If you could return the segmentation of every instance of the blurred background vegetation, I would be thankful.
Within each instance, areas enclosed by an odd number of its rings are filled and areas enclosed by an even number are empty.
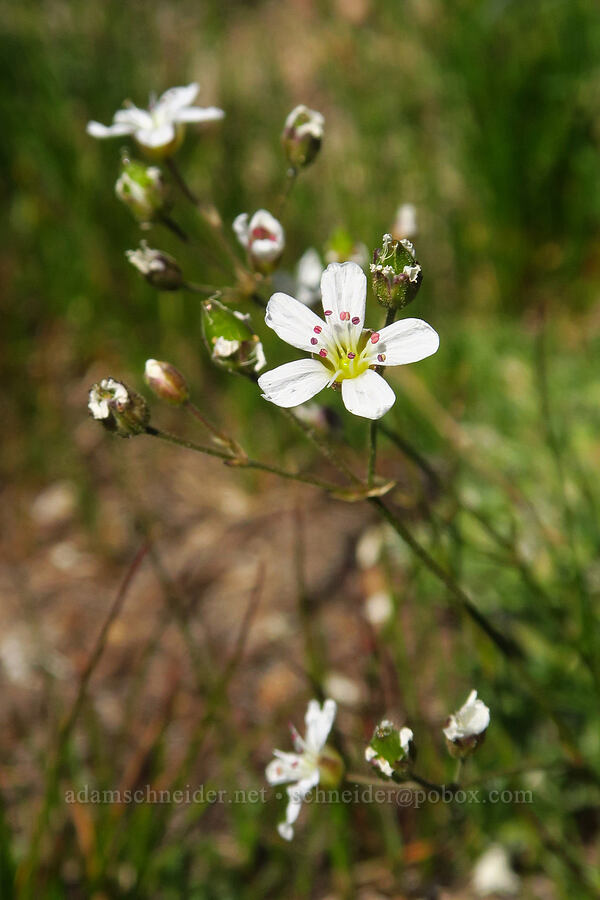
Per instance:
[[[107,566],[99,579],[115,584],[135,542],[114,547],[104,538],[98,505],[100,452],[103,485],[115,478],[125,491],[129,474],[118,474],[119,458],[143,451],[103,443],[86,419],[87,388],[108,373],[139,387],[145,358],[168,359],[188,374],[201,409],[233,430],[253,455],[311,462],[297,435],[287,433],[253,386],[211,367],[202,344],[196,297],[155,293],[130,267],[123,254],[142,238],[177,255],[189,277],[200,282],[229,283],[202,250],[180,249],[172,235],[156,227],[144,235],[114,195],[121,141],[94,142],[84,131],[89,118],[107,123],[126,97],[143,107],[150,92],[198,80],[200,104],[222,106],[227,116],[219,127],[189,129],[177,161],[200,196],[213,198],[227,224],[240,212],[274,208],[286,177],[279,139],[285,115],[299,102],[324,113],[327,132],[320,157],[299,179],[285,212],[287,246],[282,265],[291,271],[307,246],[322,250],[340,227],[371,250],[391,227],[399,203],[415,203],[419,219],[418,253],[426,278],[412,313],[432,323],[443,337],[439,355],[393,380],[400,396],[388,423],[431,461],[432,484],[382,446],[382,467],[408,481],[403,505],[422,538],[466,584],[482,610],[517,631],[531,654],[531,672],[578,737],[587,772],[544,778],[534,812],[499,807],[416,813],[398,829],[390,811],[354,822],[348,809],[325,810],[300,849],[290,848],[298,870],[292,880],[288,853],[271,833],[277,813],[235,809],[229,843],[214,842],[199,813],[178,840],[165,838],[165,821],[154,831],[146,809],[132,811],[129,833],[113,832],[110,817],[97,821],[94,848],[67,833],[63,857],[88,860],[69,877],[51,857],[43,876],[43,897],[442,896],[437,890],[461,890],[472,859],[493,840],[504,839],[525,876],[522,897],[596,896],[581,867],[598,864],[599,797],[600,745],[597,689],[589,672],[598,674],[600,391],[600,177],[600,13],[594,0],[405,0],[280,0],[276,2],[156,2],[3,0],[0,39],[2,113],[1,328],[3,521],[12,563],[24,564],[36,540],[17,513],[48,485],[68,479],[75,489],[78,525]],[[417,722],[425,698],[406,673],[407,660],[422,665],[434,722],[477,686],[491,708],[497,731],[486,743],[486,770],[500,771],[530,760],[555,763],[555,735],[538,703],[514,689],[515,673],[443,613],[438,587],[397,548],[385,551],[385,579],[395,602],[422,602],[430,612],[415,618],[413,651],[401,651],[402,633],[393,621],[382,638],[402,689],[398,708]],[[9,786],[4,885],[26,850],[31,818],[13,812],[32,792]],[[52,691],[52,713],[34,709],[32,723],[42,730],[31,759],[43,760],[46,735],[62,709],[60,686]],[[363,894],[356,866],[375,860],[395,878]],[[293,358],[266,333],[255,308],[248,307],[273,362]],[[365,444],[364,422],[343,420],[344,436],[359,449]],[[260,786],[265,757],[248,760],[238,753],[237,762],[251,771],[250,785]],[[453,648],[440,673],[435,636],[446,629]],[[481,516],[506,540],[503,552],[482,539]],[[179,203],[173,216],[191,230],[198,229],[192,210]],[[176,450],[152,461],[169,480]],[[8,732],[8,760],[18,759],[19,728]],[[364,706],[363,732],[386,709]],[[268,728],[267,745],[286,739],[280,721]],[[422,763],[443,770],[426,740]],[[104,782],[111,784],[110,760],[102,759]],[[258,482],[244,479],[245,491],[257,494]],[[377,847],[371,835],[376,827],[385,836]],[[293,708],[301,717],[305,693]],[[191,860],[202,855],[200,875]]]

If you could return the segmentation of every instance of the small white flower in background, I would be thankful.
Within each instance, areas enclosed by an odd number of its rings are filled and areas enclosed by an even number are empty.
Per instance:
[[[472,880],[474,891],[478,896],[483,897],[497,894],[516,895],[520,888],[520,878],[512,869],[507,851],[500,844],[492,844],[477,861],[473,870]]]
[[[483,701],[477,698],[477,691],[473,689],[462,707],[449,717],[443,730],[449,752],[454,757],[464,757],[470,755],[483,740],[490,721],[490,711]]]
[[[308,248],[299,260],[296,270],[296,293],[298,301],[307,306],[312,307],[320,300],[321,296],[320,283],[324,268],[318,253],[314,248]]]
[[[108,419],[111,414],[109,403],[111,400],[122,406],[128,405],[129,399],[128,387],[112,378],[105,378],[98,384],[93,385],[89,392],[88,407],[94,419],[99,420]]]
[[[96,138],[101,139],[120,136],[132,135],[138,144],[148,155],[162,157],[171,156],[183,141],[185,123],[208,122],[223,119],[224,111],[215,107],[200,108],[192,105],[198,93],[199,86],[196,82],[186,86],[171,88],[164,93],[146,110],[141,109],[130,103],[114,114],[112,124],[107,126],[95,121],[90,121],[87,126],[87,133]]]
[[[414,238],[418,234],[417,213],[416,207],[411,203],[404,203],[398,207],[392,231],[393,237],[397,240]]]
[[[283,408],[294,407],[306,402],[325,388],[337,383],[341,386],[342,398],[348,412],[369,419],[378,419],[390,409],[395,401],[395,395],[391,387],[373,367],[402,365],[420,360],[436,352],[439,345],[439,337],[433,328],[420,319],[406,318],[375,332],[363,330],[367,288],[365,275],[358,265],[348,262],[343,264],[330,264],[322,275],[321,288],[325,321],[321,319],[299,301],[283,293],[275,293],[268,303],[265,321],[281,338],[292,346],[314,354],[313,358],[290,362],[262,375],[258,380],[264,398]]]
[[[272,271],[283,252],[285,245],[285,235],[281,224],[267,210],[259,209],[250,219],[247,213],[238,214],[233,223],[233,229],[240,243],[246,250],[250,261],[255,269],[266,274]]]
[[[288,801],[285,821],[278,825],[279,834],[286,840],[292,840],[294,833],[293,826],[298,817],[303,799],[320,782],[328,783],[332,786],[339,783],[342,773],[342,761],[332,749],[325,746],[336,715],[337,707],[334,700],[327,698],[321,707],[316,699],[309,702],[305,718],[306,734],[303,739],[291,725],[292,739],[295,752],[274,751],[274,758],[266,768],[266,777],[269,784],[276,785],[292,782],[287,789]]]
[[[92,417],[103,425],[108,430],[122,437],[127,438],[145,432],[151,414],[144,398],[121,382],[109,377],[93,385],[89,392],[88,401],[88,408]]]
[[[405,773],[414,755],[413,739],[414,739],[413,731],[407,727],[399,729],[389,720],[382,720],[376,727],[371,740],[365,751],[365,760],[377,769],[386,777],[391,778],[395,772]]]
[[[159,290],[177,290],[183,285],[183,278],[181,270],[176,260],[171,256],[159,250],[149,247],[146,241],[141,241],[139,249],[126,251],[126,256],[128,260],[143,276],[151,285]]]
[[[290,165],[295,169],[307,166],[314,160],[320,149],[323,137],[325,119],[322,114],[303,105],[299,105],[290,112],[286,119],[282,135],[282,144]]]

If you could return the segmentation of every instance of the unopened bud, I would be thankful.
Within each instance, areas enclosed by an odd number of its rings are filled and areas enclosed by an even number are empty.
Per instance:
[[[161,291],[174,291],[180,289],[183,284],[183,277],[182,272],[176,260],[171,256],[159,250],[150,248],[145,241],[142,241],[138,250],[125,252],[130,263],[135,266],[147,281],[154,287]]]
[[[158,213],[164,209],[167,204],[167,188],[160,169],[155,166],[147,166],[141,162],[124,158],[122,162],[122,171],[115,185],[115,191],[118,198],[129,207],[134,216],[143,226],[152,222]]]
[[[414,247],[408,239],[394,240],[390,234],[384,234],[382,248],[374,250],[373,261],[370,267],[373,288],[378,301],[383,307],[400,310],[414,300],[422,282],[422,272],[420,264],[416,261]]]
[[[276,266],[283,252],[285,245],[285,235],[282,225],[268,211],[261,209],[256,212],[250,220],[247,213],[243,213],[237,216],[233,223],[233,229],[241,245],[246,249],[249,261],[254,269],[263,274],[270,274]]]
[[[152,391],[161,399],[175,405],[180,405],[186,402],[189,396],[188,386],[182,374],[173,366],[167,362],[148,359],[145,365],[144,377],[146,382]]]
[[[141,395],[129,388],[123,383],[109,377],[93,385],[89,392],[88,407],[93,418],[99,421],[108,430],[122,437],[127,438],[145,431],[149,421],[150,413],[147,403]]]
[[[490,722],[490,711],[484,702],[477,698],[477,691],[473,690],[460,710],[450,716],[447,721],[443,730],[446,741],[448,751],[453,758],[465,758],[471,755],[483,741]]]
[[[227,307],[214,297],[202,303],[203,316],[202,321],[204,339],[212,359],[217,364],[234,371],[247,370],[258,372],[264,367],[266,362],[261,342],[250,326],[250,317]]]
[[[390,778],[397,774],[405,774],[414,759],[415,754],[412,729],[405,727],[398,729],[390,720],[384,720],[376,727],[369,744],[365,750],[365,759],[373,765],[383,775]]]
[[[282,144],[288,161],[293,169],[299,169],[307,166],[314,160],[320,149],[323,137],[324,123],[324,117],[318,112],[310,109],[304,105],[299,105],[292,110],[286,120],[282,134]]]

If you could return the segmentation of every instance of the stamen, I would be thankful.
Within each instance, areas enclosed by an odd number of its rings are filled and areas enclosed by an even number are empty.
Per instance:
[[[318,339],[314,337],[312,337],[310,341],[310,342],[312,345],[316,345],[318,343]]]
[[[371,343],[375,344],[379,341],[380,337],[380,333],[374,332],[370,337],[370,339]]]
[[[354,352],[348,352],[347,356],[349,360],[350,359],[354,359],[356,355]]]
[[[360,322],[360,318],[357,316],[356,316],[351,319],[353,325],[358,325]]]
[[[322,348],[319,352],[319,355],[323,358],[327,357],[327,350],[323,349]]]
[[[386,355],[382,353],[377,355],[379,356],[377,357],[378,361],[382,363],[385,362],[386,356]]]
[[[340,320],[343,321],[347,321],[350,319],[350,315],[349,311],[344,311],[340,312]]]
[[[325,310],[324,313],[325,317],[333,315],[332,314],[332,310]]]
[[[322,327],[320,326],[315,326],[314,329],[313,329],[316,334],[320,334],[322,330]]]

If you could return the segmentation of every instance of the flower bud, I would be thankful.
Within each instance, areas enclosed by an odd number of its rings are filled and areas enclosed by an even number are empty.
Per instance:
[[[376,727],[369,744],[365,750],[365,759],[378,769],[380,773],[389,778],[393,777],[396,773],[403,774],[407,771],[415,756],[412,730],[406,726],[398,730],[390,720],[384,720]]]
[[[124,158],[122,162],[122,171],[115,185],[115,191],[118,198],[129,207],[135,218],[144,226],[152,222],[158,213],[164,209],[167,204],[167,188],[160,169],[154,166],[148,166],[136,160],[131,160]]]
[[[202,302],[203,317],[202,322],[204,339],[213,360],[216,364],[234,371],[247,370],[258,372],[265,366],[266,362],[261,342],[250,326],[250,317],[227,307],[214,298]]]
[[[401,309],[414,300],[422,281],[422,272],[421,267],[416,260],[414,247],[408,239],[394,240],[390,234],[384,234],[383,239],[383,247],[374,251],[373,262],[370,267],[373,289],[380,304],[386,308]]]
[[[125,252],[130,263],[135,266],[138,270],[151,285],[161,291],[176,291],[183,285],[183,277],[182,272],[176,260],[169,255],[159,250],[150,248],[145,241],[141,241],[139,250]]]
[[[338,787],[342,780],[345,768],[343,760],[337,751],[329,745],[325,745],[321,751],[318,758],[319,780],[319,784],[326,789],[334,789]]]
[[[152,391],[161,399],[175,405],[180,405],[188,401],[189,393],[187,384],[182,374],[173,366],[167,362],[148,359],[145,365],[144,377],[146,382]]]
[[[293,169],[299,169],[307,166],[315,159],[321,147],[324,125],[324,117],[318,112],[310,109],[303,105],[299,105],[292,110],[286,120],[282,134],[282,143],[288,162]]]
[[[149,407],[143,397],[123,383],[109,377],[93,385],[89,392],[88,407],[93,418],[99,421],[108,430],[122,437],[127,438],[145,431],[149,421],[150,415]]]
[[[243,213],[237,216],[233,223],[233,229],[239,241],[246,250],[252,267],[257,271],[263,274],[270,274],[276,266],[283,252],[285,245],[285,235],[281,224],[268,211],[261,209],[256,212],[249,221],[248,213]]]
[[[473,690],[460,710],[449,716],[443,729],[448,751],[453,758],[465,758],[471,755],[483,741],[490,722],[490,711],[483,701],[477,698],[477,691]]]

